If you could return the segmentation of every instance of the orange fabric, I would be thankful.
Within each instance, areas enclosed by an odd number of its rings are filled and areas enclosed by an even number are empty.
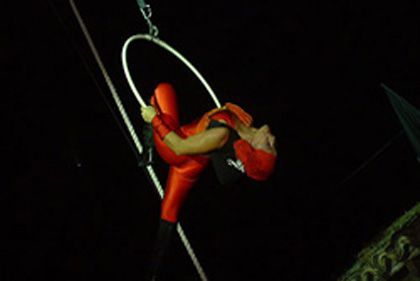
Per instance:
[[[239,106],[235,104],[227,102],[223,107],[213,109],[204,114],[199,122],[198,121],[196,132],[198,133],[204,131],[207,127],[210,122],[211,118],[216,120],[219,118],[212,118],[213,116],[217,117],[216,113],[221,113],[223,112],[231,114],[231,116],[235,116],[238,120],[245,124],[245,125],[250,126],[252,125],[253,119],[251,115],[249,114]],[[233,122],[231,128],[235,128],[235,126]]]
[[[244,110],[239,106],[235,104],[229,102],[225,104],[225,107],[231,112],[243,123],[247,126],[251,126],[253,121],[253,119],[251,115]]]
[[[198,123],[196,127],[196,133],[199,133],[205,130],[210,122],[210,118],[209,117],[217,112],[219,112],[227,109],[221,108],[215,108],[205,113],[202,117]]]
[[[209,117],[211,121],[212,120],[221,121],[227,122],[225,123],[232,128],[235,128],[235,122],[230,112],[225,110],[226,111],[220,111],[213,114]],[[209,122],[210,124],[210,121]]]

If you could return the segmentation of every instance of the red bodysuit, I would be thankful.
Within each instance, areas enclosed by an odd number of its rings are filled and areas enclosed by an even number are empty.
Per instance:
[[[210,158],[208,155],[177,155],[162,141],[162,134],[156,131],[154,126],[153,135],[156,149],[163,160],[170,165],[161,211],[161,219],[171,222],[177,222],[180,209],[187,196],[189,191],[198,179],[201,173],[208,165]],[[223,108],[215,108],[206,113],[199,119],[187,125],[180,126],[176,94],[172,86],[167,83],[160,83],[157,87],[151,101],[158,114],[153,119],[163,126],[164,124],[165,132],[173,131],[182,138],[186,138],[190,136],[201,132],[207,129],[211,120],[220,121],[226,126],[235,131],[235,124],[234,117],[247,126],[252,125],[252,117],[241,108],[231,103],[227,103]],[[231,143],[232,147],[234,159],[227,159],[230,164],[236,167],[242,167],[241,171],[251,178],[258,180],[266,180],[273,171],[276,160],[276,156],[262,150],[253,148],[248,142],[238,137],[235,141]]]
[[[231,103],[226,103],[224,107],[211,110],[195,121],[189,124],[180,126],[176,94],[172,86],[167,83],[159,83],[150,101],[157,113],[151,122],[153,129],[153,137],[156,149],[163,160],[170,166],[165,188],[164,198],[161,204],[161,209],[159,229],[152,256],[148,279],[155,280],[163,256],[173,229],[178,220],[179,212],[191,189],[198,179],[201,173],[208,165],[211,158],[213,163],[223,163],[215,170],[222,171],[229,179],[232,173],[224,173],[230,169],[221,165],[234,166],[244,174],[256,180],[266,180],[273,170],[276,156],[254,148],[246,141],[240,138],[235,129],[234,117],[240,122],[249,127],[252,123],[252,117],[241,108]],[[229,138],[222,148],[214,151],[210,155],[176,155],[163,141],[165,134],[173,131],[182,138],[186,138],[210,128],[221,125],[230,128]],[[214,122],[223,120],[225,122]]]
[[[174,222],[178,221],[178,215],[181,207],[194,183],[198,180],[200,174],[208,165],[210,157],[202,155],[177,155],[166,145],[154,130],[153,136],[156,149],[163,160],[170,165],[169,172],[165,188],[165,194],[162,202],[161,211],[161,218],[167,221]],[[180,126],[176,93],[171,85],[167,83],[159,83],[151,100],[152,104],[159,113],[161,117],[169,128],[177,133],[180,137],[185,138],[202,131],[208,123],[209,113],[205,114],[199,119],[187,125]],[[211,115],[213,120],[218,120],[222,119],[230,125],[234,127],[234,122],[230,115],[225,110]]]

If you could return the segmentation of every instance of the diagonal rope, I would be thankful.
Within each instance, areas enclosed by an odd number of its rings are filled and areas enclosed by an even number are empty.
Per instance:
[[[147,34],[138,34],[132,36],[125,41],[122,51],[121,56],[123,67],[124,72],[131,89],[137,100],[141,106],[147,106],[144,100],[137,89],[129,71],[127,60],[127,53],[129,45],[136,40],[144,40],[152,42],[171,53],[175,56],[189,68],[193,72],[203,85],[206,89],[212,98],[217,107],[221,107],[221,105],[215,94],[207,82],[198,70],[184,57],[177,51],[169,45],[163,41],[157,38]],[[190,256],[197,271],[202,281],[203,280],[207,280],[205,273],[196,256],[184,232],[178,223],[177,230],[179,235],[187,251]]]
[[[78,45],[75,41],[70,35],[70,31],[64,20],[57,9],[56,5],[51,0],[47,0],[50,7],[57,20],[61,25],[64,31],[68,41],[72,48],[75,53],[79,56],[84,67],[90,77],[91,77],[94,84],[98,90],[111,113],[124,137],[128,143],[131,149],[134,153],[138,164],[141,162],[140,155],[137,150],[132,141],[131,141],[126,129],[121,123],[118,115],[105,93],[103,89],[89,65],[85,56]]]
[[[114,85],[103,63],[95,46],[88,30],[73,0],[69,0],[72,10],[75,15],[84,35],[85,35],[86,39],[105,80],[111,92],[113,98],[123,118],[123,120],[128,129],[136,147],[141,154],[143,150],[143,147],[140,142],[137,136],[130,120],[125,110],[120,98]],[[201,280],[206,281],[208,280],[205,273],[198,260],[186,236],[180,223],[178,223],[177,230],[182,242],[184,245],[193,262],[193,263],[197,270]],[[152,166],[147,164],[146,169],[156,188],[160,197],[163,198],[164,193],[161,185]]]
[[[118,95],[115,87],[101,59],[98,52],[88,31],[73,0],[69,0],[72,9],[83,32],[86,38],[94,56],[97,63],[102,73],[114,99],[121,114],[124,122],[126,125],[137,149],[141,154],[143,151],[143,147],[140,142],[136,134],[122,103]]]

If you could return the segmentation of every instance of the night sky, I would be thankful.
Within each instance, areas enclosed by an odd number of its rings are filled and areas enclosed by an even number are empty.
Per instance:
[[[398,135],[402,127],[380,84],[384,83],[420,109],[420,5],[413,0],[376,4],[365,1],[329,1],[322,4],[291,1],[181,1],[149,1],[153,11],[152,21],[160,29],[159,37],[183,54],[201,72],[222,103],[229,101],[244,106],[254,117],[257,125],[269,124],[276,137],[279,160],[275,173],[267,182],[241,181],[232,188],[220,187],[210,166],[191,193],[182,211],[181,222],[192,245],[210,280],[335,280],[353,263],[356,255],[372,239],[418,201],[420,174],[414,151],[406,135]],[[159,198],[146,173],[138,165],[138,156],[106,84],[67,1],[58,0],[4,3],[6,14],[2,19],[1,63],[6,84],[2,89],[3,151],[7,182],[11,182],[13,229],[17,230],[6,242],[6,254],[12,266],[5,266],[2,280],[141,280],[150,254],[159,217]],[[140,107],[130,90],[122,69],[120,54],[124,42],[131,35],[149,31],[135,1],[75,1],[138,135],[144,124],[140,116]],[[172,82],[179,96],[181,120],[185,124],[214,106],[203,86],[189,70],[171,55],[148,42],[137,42],[129,48],[129,65],[137,85],[146,101],[159,81]],[[161,280],[199,280],[181,243],[176,236],[168,253]],[[156,155],[155,171],[163,184],[166,177],[167,167]]]

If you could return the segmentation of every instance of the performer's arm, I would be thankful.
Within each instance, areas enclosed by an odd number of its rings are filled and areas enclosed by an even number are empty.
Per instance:
[[[185,138],[180,137],[175,131],[171,131],[156,112],[153,107],[149,106],[141,109],[143,118],[146,122],[151,123],[154,130],[160,136],[163,141],[175,154],[179,155],[204,154],[220,148],[224,145],[228,138],[229,130],[224,127],[213,128]]]
[[[227,128],[221,127],[219,128],[214,128],[207,130],[195,135],[190,136],[186,138],[182,138],[177,134],[173,131],[169,132],[163,139],[164,143],[169,146],[174,153],[178,155],[195,154],[205,154],[222,147],[227,139],[229,132]]]

